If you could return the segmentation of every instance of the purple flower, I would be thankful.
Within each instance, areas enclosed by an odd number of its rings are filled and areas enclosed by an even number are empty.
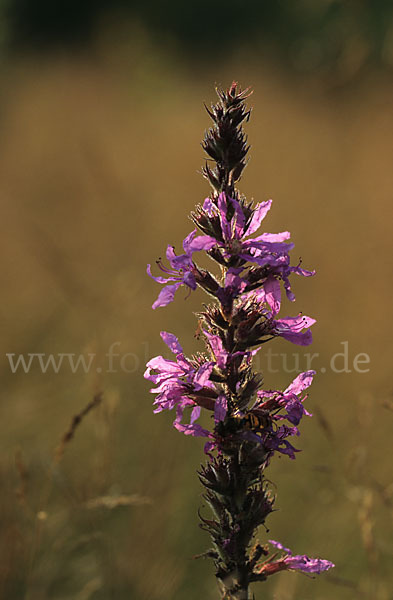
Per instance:
[[[335,566],[333,563],[327,560],[318,558],[311,558],[306,555],[293,555],[291,550],[285,547],[279,542],[273,540],[269,540],[269,543],[281,551],[285,552],[285,555],[277,561],[265,563],[259,573],[263,573],[266,575],[270,575],[280,570],[293,570],[300,571],[304,573],[315,573],[319,574]]]
[[[205,452],[207,453],[218,446],[217,445],[214,435],[208,430],[204,428],[195,422],[199,417],[201,413],[201,407],[197,405],[192,408],[189,425],[182,423],[183,413],[186,406],[179,403],[176,408],[177,415],[173,424],[176,429],[186,435],[190,435],[196,437],[208,437],[212,440],[205,445]],[[214,407],[214,422],[216,423],[224,420],[227,412],[227,401],[225,396],[221,395],[215,400]]]
[[[286,410],[286,414],[275,414],[274,419],[279,420],[286,419],[294,425],[298,425],[303,415],[312,416],[304,407],[303,403],[307,396],[300,398],[300,394],[311,385],[315,371],[310,370],[299,374],[284,392],[276,391],[267,391],[261,390],[257,392],[258,399],[263,402],[257,402],[254,406],[254,411],[276,410],[282,408]]]
[[[220,292],[221,296],[217,295],[220,301],[226,297],[233,299],[243,292],[250,294],[255,294],[265,297],[265,291],[267,294],[266,302],[267,301],[276,315],[279,311],[281,303],[281,295],[280,280],[282,280],[287,297],[291,301],[295,301],[295,296],[292,290],[289,278],[292,273],[298,274],[306,277],[313,276],[316,272],[300,268],[300,266],[291,266],[289,255],[283,255],[260,267],[250,267],[246,265],[236,268],[231,268],[227,270],[236,273],[237,277],[225,281],[224,287]],[[245,259],[251,261],[251,257]]]
[[[300,451],[294,447],[286,438],[300,435],[297,425],[299,424],[303,415],[312,416],[304,407],[303,403],[307,396],[300,397],[302,393],[311,385],[315,371],[307,371],[299,374],[284,392],[269,390],[271,391],[259,390],[257,393],[258,399],[249,411],[257,416],[263,416],[270,415],[271,422],[270,426],[264,427],[262,431],[257,433],[251,432],[252,438],[262,444],[267,449],[273,452],[276,451],[286,455],[295,460],[295,454]],[[285,425],[285,424],[278,425],[278,423],[284,419],[288,420],[292,426]],[[250,433],[247,431],[248,439],[251,439]],[[279,412],[282,410],[286,411],[283,413]]]
[[[241,205],[237,199],[227,197],[223,191],[217,198],[216,205],[210,198],[206,198],[203,207],[209,217],[218,216],[220,223],[223,242],[229,242],[235,240],[239,240],[256,232],[270,209],[272,204],[272,199],[258,204],[251,212],[251,217],[247,220]],[[280,242],[289,239],[291,233],[287,232],[277,234],[264,233],[256,241],[275,242]],[[233,212],[232,218],[228,221],[228,209],[232,206]]]
[[[238,351],[230,353],[225,349],[221,338],[217,335],[212,334],[205,330],[202,330],[209,344],[217,365],[220,370],[224,371],[228,368],[232,361],[241,361],[245,356],[248,363],[250,363],[252,358],[259,350],[259,348],[248,352]]]
[[[244,291],[247,285],[247,281],[239,276],[243,269],[242,267],[238,268],[232,268],[229,268],[225,276],[224,287],[220,287],[217,293],[217,297],[223,306],[230,306],[233,300],[240,294]]]
[[[214,240],[218,247],[222,247],[225,258],[229,258],[235,256],[245,261],[253,262],[260,266],[279,266],[287,262],[287,254],[295,245],[282,243],[290,238],[290,233],[286,231],[276,234],[265,233],[255,238],[243,240],[244,237],[253,234],[260,226],[262,221],[271,207],[272,200],[258,204],[253,211],[251,219],[246,223],[244,212],[239,202],[233,198],[229,198],[222,192],[217,199],[217,206],[209,197],[205,201],[203,207],[209,216],[218,216],[220,223],[222,235],[222,240]],[[229,221],[227,217],[229,205],[231,203],[234,210],[233,216]]]
[[[175,355],[176,361],[168,360],[159,355],[148,362],[144,377],[158,386],[150,391],[157,395],[155,402],[156,408],[154,412],[160,412],[166,409],[170,410],[177,406],[184,408],[188,406],[196,406],[196,402],[189,396],[203,392],[204,388],[214,388],[213,384],[208,380],[214,366],[214,362],[206,362],[200,366],[194,364],[185,358],[182,348],[177,338],[172,334],[161,331],[161,337]],[[212,399],[211,402],[214,408],[214,402]]]
[[[170,268],[165,267],[161,261],[157,261],[157,265],[162,271],[168,275],[167,277],[158,276],[158,277],[153,276],[151,272],[151,265],[149,264],[147,268],[147,273],[156,281],[161,284],[166,284],[172,281],[176,283],[167,285],[162,289],[157,299],[152,306],[153,309],[164,306],[173,301],[175,292],[181,285],[185,285],[191,290],[195,290],[197,286],[195,275],[195,266],[192,260],[193,252],[212,249],[216,241],[208,236],[200,236],[196,237],[196,229],[184,239],[183,244],[184,254],[176,256],[173,246],[168,245],[166,253],[166,257],[170,265]]]
[[[224,421],[225,418],[227,413],[227,400],[225,396],[221,394],[217,399],[215,403],[214,419],[216,424],[219,422]]]
[[[281,277],[283,281],[287,296],[290,301],[295,301],[295,296],[291,288],[289,277],[292,273],[306,277],[309,277],[315,275],[315,270],[309,271],[311,270],[301,269],[300,264],[296,266],[289,266],[289,260],[287,265],[283,265],[276,268],[275,273]]]
[[[297,436],[300,435],[297,427],[290,427],[286,425],[282,425],[275,430],[269,433],[265,438],[263,445],[268,449],[272,451],[276,451],[282,454],[288,455],[290,459],[295,460],[295,453],[301,451],[297,449],[285,438],[295,435]]]
[[[274,334],[283,338],[297,345],[306,346],[312,344],[312,335],[310,330],[302,331],[313,325],[317,321],[314,319],[300,314],[295,317],[287,317],[282,319],[274,320],[273,323]]]
[[[201,410],[201,406],[194,406],[191,412],[190,423],[188,424],[181,423],[182,417],[183,419],[184,406],[178,405],[176,410],[177,414],[176,418],[173,424],[176,429],[186,435],[190,435],[196,437],[212,437],[212,433],[207,430],[195,422],[199,418]]]
[[[265,302],[270,306],[273,315],[278,314],[281,306],[281,290],[279,282],[272,274],[266,280],[263,285],[260,291],[260,300]],[[262,299],[262,293],[264,297]]]
[[[300,268],[300,265],[295,266],[291,266],[289,256],[287,256],[280,262],[282,263],[270,269],[270,274],[268,279],[273,279],[278,286],[277,278],[282,279],[287,298],[291,301],[295,301],[295,296],[292,290],[289,277],[293,273],[306,277],[309,277],[315,275],[315,270],[312,271]],[[275,296],[279,303],[277,313],[279,309],[281,300],[280,287],[275,287]],[[269,280],[266,280],[262,285],[264,290]]]
[[[282,279],[287,298],[291,301],[295,301],[295,296],[292,290],[289,278],[292,273],[306,277],[309,277],[315,275],[315,270],[307,270],[300,267],[300,263],[296,266],[291,266],[289,256],[284,256],[278,265],[269,268],[269,274],[265,281],[261,282],[262,289],[259,290],[262,294],[271,280],[276,281],[275,296],[277,302],[278,300],[278,309],[276,309],[276,314],[279,310],[281,299],[281,291],[277,280]]]
[[[280,307],[280,292],[278,282],[271,278],[267,282],[266,289],[261,289],[256,292],[250,292],[243,295],[237,307],[238,313],[248,314],[249,318],[244,321],[244,325],[240,325],[241,329],[245,329],[244,335],[253,336],[252,343],[255,344],[262,343],[268,338],[279,336],[297,345],[306,346],[312,343],[312,334],[308,329],[317,321],[310,317],[300,314],[295,317],[287,317],[279,319],[275,318],[276,312]],[[251,314],[253,321],[253,327],[251,332],[249,325]],[[272,310],[266,308],[267,303]]]

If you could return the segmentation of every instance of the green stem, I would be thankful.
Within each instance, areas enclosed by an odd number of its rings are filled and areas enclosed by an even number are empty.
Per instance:
[[[229,589],[224,583],[225,582],[220,581],[221,595],[222,593],[221,600],[250,600],[251,596],[249,592],[248,585],[238,588],[239,584],[234,583]]]

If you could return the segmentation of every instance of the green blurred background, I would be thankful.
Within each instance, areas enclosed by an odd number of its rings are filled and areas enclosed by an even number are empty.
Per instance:
[[[198,349],[193,313],[205,299],[198,291],[185,301],[181,292],[173,305],[153,312],[150,307],[160,288],[146,276],[145,265],[162,255],[168,242],[179,246],[191,227],[187,214],[209,191],[198,171],[204,160],[199,142],[209,122],[202,103],[215,101],[214,85],[228,86],[234,79],[254,89],[252,118],[247,127],[252,158],[240,184],[241,190],[256,201],[275,199],[265,227],[269,231],[290,230],[305,267],[317,268],[316,278],[294,281],[298,303],[287,308],[290,315],[301,310],[316,317],[313,348],[299,351],[320,353],[314,364],[319,371],[307,403],[314,416],[303,423],[297,459],[275,458],[268,474],[277,487],[277,512],[270,517],[268,534],[261,530],[260,539],[276,538],[300,553],[319,555],[336,563],[337,569],[314,580],[286,572],[255,588],[256,597],[279,600],[392,599],[392,512],[391,447],[392,413],[390,298],[391,294],[392,109],[393,9],[391,1],[210,2],[44,1],[10,0],[1,4],[0,180],[2,377],[1,396],[0,597],[9,600],[193,600],[218,598],[211,564],[192,557],[208,548],[209,541],[197,524],[197,510],[203,501],[195,472],[203,458],[203,442],[180,435],[171,426],[173,414],[154,415],[143,372],[145,360],[164,351],[158,332],[162,329],[178,334],[188,354]],[[28,373],[11,371],[7,353],[97,354],[92,371],[72,373],[65,363],[58,373],[42,373],[36,362]],[[60,461],[54,454],[72,419],[101,391],[104,401],[81,422]],[[337,373],[328,368],[331,357],[342,349],[347,341],[351,372]],[[262,355],[266,388],[286,387],[295,374],[268,372]],[[276,341],[270,347],[286,355],[290,367],[299,348]],[[355,372],[352,363],[359,352],[370,356],[367,374]],[[107,353],[114,342],[115,361],[109,373]]]

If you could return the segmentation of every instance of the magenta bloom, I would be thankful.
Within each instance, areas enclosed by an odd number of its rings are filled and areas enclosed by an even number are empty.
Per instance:
[[[288,260],[288,264],[279,266],[275,269],[274,273],[282,278],[287,297],[291,301],[295,301],[295,296],[292,290],[291,285],[289,280],[289,276],[293,273],[306,277],[309,277],[315,275],[315,270],[309,271],[311,270],[301,269],[300,265],[294,266],[290,266]]]
[[[247,352],[239,351],[234,352],[230,353],[225,349],[223,343],[221,339],[218,335],[211,334],[205,330],[203,332],[208,342],[211,349],[216,362],[218,369],[225,370],[229,368],[231,363],[237,359],[241,359],[237,361],[240,362],[244,357],[249,365],[252,357],[257,353],[259,349]]]
[[[309,271],[296,266],[290,266],[289,252],[295,245],[283,243],[290,239],[290,233],[286,231],[276,234],[264,233],[257,237],[246,240],[242,239],[249,236],[257,231],[272,205],[272,200],[260,203],[253,209],[251,218],[246,222],[246,218],[239,202],[232,198],[227,198],[223,192],[217,198],[217,206],[209,197],[205,201],[203,207],[209,217],[218,217],[221,229],[221,240],[217,240],[218,247],[222,247],[226,258],[236,256],[245,261],[253,263],[260,267],[268,267],[271,275],[282,279],[288,298],[292,301],[296,300],[290,285],[289,277],[292,272],[306,277],[314,275],[316,271]],[[232,219],[228,221],[227,212],[227,205],[229,201],[235,210]]]
[[[300,314],[294,317],[288,317],[277,319],[275,317],[280,308],[281,302],[281,295],[279,283],[273,277],[269,277],[266,281],[266,285],[256,292],[251,292],[244,294],[241,298],[243,303],[242,306],[245,311],[248,307],[257,312],[264,321],[258,329],[261,337],[261,341],[268,336],[274,337],[279,336],[297,345],[306,346],[312,343],[312,335],[308,328],[316,323],[316,319]],[[266,303],[271,309],[270,311],[266,307]]]
[[[307,329],[312,325],[317,321],[314,319],[300,314],[295,317],[287,317],[282,319],[274,320],[274,331],[275,335],[279,336],[297,345],[306,346],[312,344],[312,333]],[[303,331],[305,328],[308,331]]]
[[[295,245],[282,243],[290,238],[290,232],[283,232],[276,234],[265,233],[255,238],[242,240],[257,231],[271,206],[272,200],[258,204],[253,211],[250,219],[246,223],[246,218],[239,202],[233,198],[229,198],[222,192],[217,199],[217,205],[207,198],[204,203],[203,208],[210,217],[218,216],[221,229],[221,240],[212,239],[217,245],[223,249],[224,257],[229,258],[235,256],[245,261],[253,262],[260,266],[278,266],[286,262],[285,256]],[[227,207],[230,202],[234,210],[233,216],[229,221],[227,215]]]
[[[269,540],[269,543],[278,549],[286,553],[284,556],[277,561],[265,563],[260,571],[266,575],[270,575],[280,570],[293,570],[305,573],[314,573],[318,574],[335,566],[332,562],[324,559],[315,558],[311,558],[306,555],[293,555],[291,550],[285,547],[279,542],[273,540]]]
[[[302,419],[303,415],[312,416],[304,407],[303,403],[307,396],[302,394],[311,384],[315,371],[307,371],[297,376],[284,392],[259,390],[257,393],[258,398],[250,410],[251,413],[257,416],[271,415],[271,425],[266,427],[260,432],[246,432],[245,438],[256,441],[260,443],[267,449],[273,452],[278,452],[286,455],[295,460],[295,454],[300,451],[289,442],[287,438],[301,435],[297,427]],[[283,419],[289,421],[291,426],[282,423]]]
[[[214,389],[212,393],[213,384],[208,380],[214,366],[214,362],[205,362],[199,367],[184,357],[183,349],[175,335],[161,331],[161,337],[176,357],[176,361],[168,360],[159,355],[148,362],[144,377],[158,386],[149,391],[158,395],[154,403],[158,407],[153,411],[157,413],[166,409],[170,410],[176,407],[176,418],[173,424],[175,428],[187,435],[211,437],[211,433],[195,422],[201,414],[201,407],[192,397],[199,394],[204,398],[204,389],[211,394],[207,398],[214,407]],[[186,408],[191,408],[190,424],[181,423]]]
[[[192,259],[193,253],[197,251],[206,250],[210,249],[215,243],[209,236],[200,236],[196,237],[196,229],[184,239],[183,244],[184,254],[177,256],[174,251],[174,247],[170,245],[167,246],[166,256],[171,268],[165,267],[161,261],[157,261],[157,265],[163,272],[167,274],[167,277],[158,276],[158,277],[153,276],[151,272],[151,265],[149,264],[147,268],[147,273],[156,281],[161,284],[168,284],[168,282],[175,282],[165,286],[161,291],[157,299],[152,306],[153,309],[164,306],[173,301],[175,292],[181,285],[185,285],[191,290],[195,290],[197,286],[195,278],[195,266]]]
[[[287,231],[275,234],[264,233],[254,238],[244,239],[256,232],[271,207],[271,200],[257,204],[247,219],[240,203],[235,199],[227,197],[224,193],[220,193],[215,204],[209,197],[204,201],[203,209],[208,217],[217,221],[219,230],[216,237],[205,235],[196,237],[196,230],[190,233],[183,242],[184,255],[176,255],[173,246],[167,246],[166,257],[171,267],[164,266],[160,260],[156,262],[158,266],[167,276],[152,276],[150,263],[147,268],[148,274],[157,282],[165,285],[153,305],[153,309],[166,305],[173,301],[175,293],[180,286],[184,285],[194,291],[197,286],[197,269],[192,259],[193,253],[201,250],[208,251],[214,248],[220,250],[225,260],[235,259],[254,264],[254,268],[263,269],[265,282],[261,282],[262,289],[267,285],[273,285],[272,281],[276,281],[276,297],[280,293],[278,279],[282,280],[288,297],[292,302],[295,298],[289,280],[291,273],[307,276],[313,275],[315,271],[308,271],[297,266],[290,266],[289,252],[295,245],[286,243],[291,234]],[[217,298],[226,304],[235,298],[252,284],[248,280],[246,271],[242,277],[241,273],[251,267],[244,263],[241,267],[229,267],[225,280],[224,287],[217,290]],[[228,204],[232,206],[233,216],[228,220]]]
[[[294,425],[298,425],[303,415],[312,416],[304,407],[303,403],[307,396],[300,397],[301,393],[311,385],[315,371],[310,370],[299,374],[284,392],[259,390],[257,393],[259,401],[254,406],[254,412],[266,410],[278,410],[284,408],[286,412],[285,414],[275,414],[274,420],[279,420],[286,419]]]
[[[194,422],[199,418],[201,411],[201,406],[195,406],[192,410],[189,424],[185,424],[181,422],[183,417],[184,406],[178,405],[176,410],[177,414],[176,418],[173,424],[176,429],[186,435],[190,435],[196,437],[206,437],[213,438],[211,432],[204,428],[202,426]]]
[[[150,392],[157,394],[154,404],[158,407],[153,411],[157,413],[166,409],[170,410],[177,406],[184,408],[187,406],[196,406],[196,402],[191,399],[192,394],[199,392],[205,387],[212,388],[213,384],[209,380],[210,374],[214,366],[214,362],[206,362],[199,366],[195,365],[185,358],[182,348],[176,336],[166,332],[161,332],[161,337],[175,355],[176,361],[168,360],[159,355],[148,362],[144,377],[158,386]]]
[[[312,335],[308,328],[316,323],[316,319],[300,314],[295,317],[287,317],[279,319],[274,318],[279,312],[281,305],[281,291],[279,283],[273,276],[269,276],[262,288],[255,292],[250,292],[244,296],[248,299],[256,299],[261,307],[261,311],[265,313],[266,317],[271,319],[272,329],[271,335],[279,336],[297,345],[306,346],[312,344]],[[268,304],[272,311],[266,311],[261,305]]]
[[[290,459],[295,460],[295,453],[300,451],[291,444],[286,438],[296,435],[297,436],[301,435],[297,427],[290,427],[286,425],[281,425],[268,437],[264,443],[266,447],[273,451],[276,451],[282,454],[287,455]]]

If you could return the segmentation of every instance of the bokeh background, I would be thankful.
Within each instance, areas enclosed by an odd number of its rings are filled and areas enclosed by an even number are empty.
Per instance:
[[[160,287],[146,276],[145,265],[162,255],[168,242],[179,246],[190,229],[187,213],[209,193],[199,171],[204,159],[200,141],[209,121],[202,104],[215,101],[215,85],[228,86],[233,79],[254,89],[252,118],[247,127],[252,156],[239,187],[251,200],[275,199],[266,222],[267,231],[291,230],[304,266],[318,269],[315,279],[295,279],[296,306],[287,307],[290,315],[301,310],[316,317],[313,348],[302,350],[277,341],[270,347],[284,355],[291,369],[298,349],[302,369],[306,352],[319,353],[314,363],[319,372],[307,403],[314,416],[303,423],[297,459],[275,458],[268,475],[277,486],[277,509],[260,537],[278,539],[298,552],[325,557],[336,563],[336,569],[314,580],[290,573],[280,574],[255,589],[256,596],[278,600],[391,599],[393,586],[391,443],[392,422],[391,343],[391,270],[393,9],[391,1],[289,0],[269,2],[179,2],[9,0],[1,3],[0,187],[1,335],[0,476],[0,597],[9,600],[197,600],[218,598],[211,563],[192,559],[208,547],[208,537],[198,528],[197,511],[202,502],[196,470],[203,459],[203,442],[182,436],[171,427],[172,414],[154,415],[143,371],[146,360],[165,351],[158,332],[162,329],[178,334],[188,354],[198,349],[193,313],[205,298],[198,292],[164,309],[150,310]],[[36,360],[28,373],[11,370],[8,355],[30,353],[96,355],[89,373],[62,365],[58,373],[41,371]],[[295,374],[268,372],[262,356],[266,387],[287,386]],[[99,393],[103,399],[85,416],[68,442],[63,439],[73,420]],[[347,347],[350,372],[335,372],[328,366],[332,356]],[[362,352],[371,358],[364,374],[353,370],[353,359]],[[106,355],[113,343],[114,361],[111,369]]]

